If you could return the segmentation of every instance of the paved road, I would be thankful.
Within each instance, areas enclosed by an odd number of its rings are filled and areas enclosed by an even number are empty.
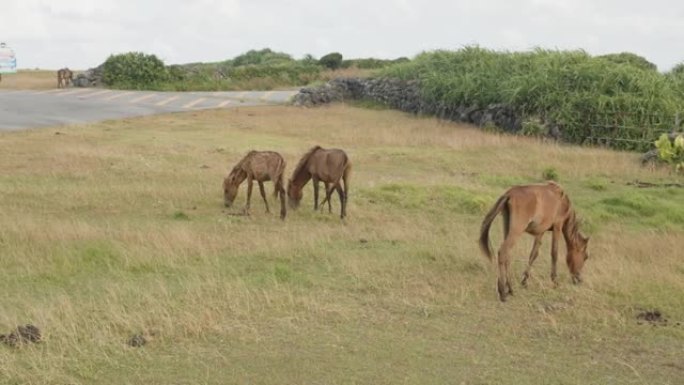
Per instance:
[[[256,105],[279,104],[287,102],[297,91],[244,92],[169,92],[123,91],[88,88],[70,88],[38,91],[22,90],[0,90],[0,131],[15,130],[29,128],[98,121],[171,112]]]

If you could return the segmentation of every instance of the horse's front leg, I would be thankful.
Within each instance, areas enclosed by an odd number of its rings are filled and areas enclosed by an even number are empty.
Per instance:
[[[339,183],[337,184],[336,185],[336,190],[337,190],[341,205],[341,210],[340,219],[344,219],[346,215],[346,198],[343,190]]]
[[[258,181],[258,183],[261,195],[266,207],[266,213],[270,213],[269,207],[265,192],[264,185],[262,181]]]
[[[561,234],[561,226],[554,226],[552,232],[551,260],[551,274],[550,274],[552,282],[557,286],[557,271],[558,249],[558,245]]]
[[[323,200],[320,205],[322,211],[324,206],[327,202],[329,210],[329,213],[331,213],[331,198],[332,194],[335,189],[335,185],[331,186],[333,187],[328,187],[331,185],[328,183],[324,183],[325,187],[325,197]]]
[[[319,179],[316,177],[312,177],[312,181],[314,190],[314,210],[317,210],[318,208],[319,192]]]
[[[253,178],[250,176],[248,176],[247,181],[247,198],[246,205],[244,210],[246,214],[249,214],[251,197],[253,185]]]
[[[531,269],[532,265],[538,256],[539,252],[539,249],[541,245],[541,241],[543,233],[535,236],[534,243],[529,259],[528,265],[524,273],[522,278],[521,285],[525,287],[527,286],[527,281],[531,274]]]

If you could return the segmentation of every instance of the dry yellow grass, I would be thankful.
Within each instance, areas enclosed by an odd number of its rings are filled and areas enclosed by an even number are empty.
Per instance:
[[[0,90],[4,89],[19,90],[35,90],[52,89],[57,87],[57,83],[56,70],[20,70],[15,74],[3,74],[2,79],[0,82]]]
[[[484,133],[476,129],[390,111],[374,111],[340,105],[322,108],[266,107],[199,112],[0,134],[0,254],[0,291],[6,294],[0,314],[0,332],[29,321],[44,329],[45,343],[19,349],[0,347],[0,383],[219,383],[677,383],[684,373],[681,358],[684,339],[684,287],[681,248],[684,243],[684,210],[678,207],[684,195],[679,189],[639,190],[625,184],[635,179],[657,182],[674,178],[667,170],[651,171],[638,166],[638,155],[541,143],[531,139]],[[537,263],[529,290],[519,289],[505,306],[496,301],[494,269],[479,255],[476,240],[482,215],[509,184],[538,181],[545,168],[555,168],[593,238],[583,286],[571,286],[566,267],[560,265],[561,285],[556,289],[549,283],[548,238]],[[335,214],[312,212],[311,188],[307,186],[302,209],[289,212],[285,222],[264,213],[257,193],[253,198],[251,218],[231,216],[222,206],[220,184],[225,172],[250,149],[272,149],[283,153],[290,173],[299,156],[314,144],[344,148],[354,163],[348,219],[342,223]],[[670,321],[667,326],[638,325],[635,315],[642,309],[660,309]],[[515,248],[514,270],[521,274],[531,242],[527,238]],[[144,348],[126,347],[126,338],[141,331],[151,340]],[[235,203],[244,202],[244,189]],[[497,225],[493,239],[501,239]]]

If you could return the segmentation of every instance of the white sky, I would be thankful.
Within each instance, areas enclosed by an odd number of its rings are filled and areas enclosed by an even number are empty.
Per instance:
[[[100,64],[112,53],[139,51],[156,54],[168,64],[229,59],[250,49],[270,48],[299,58],[308,53],[318,57],[333,51],[341,52],[345,58],[370,57],[386,58],[411,57],[425,50],[454,49],[474,44],[493,49],[526,50],[535,47],[566,49],[584,49],[592,54],[628,51],[644,56],[664,71],[684,60],[684,0],[336,0],[55,0],[0,0],[0,39],[15,50],[19,67],[55,69],[65,66],[83,70]]]

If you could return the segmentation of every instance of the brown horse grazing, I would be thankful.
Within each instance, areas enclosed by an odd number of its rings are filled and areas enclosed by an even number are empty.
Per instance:
[[[73,83],[73,72],[67,68],[63,68],[57,71],[58,88],[64,88],[68,86],[72,81]]]
[[[341,204],[341,209],[340,218],[346,217],[346,209],[349,185],[348,183],[351,170],[351,163],[343,150],[337,149],[324,149],[319,146],[313,146],[301,159],[293,172],[292,177],[289,181],[287,191],[289,204],[293,208],[297,208],[302,198],[302,189],[311,178],[313,180],[314,192],[314,209],[318,209],[319,186],[319,182],[324,182],[326,190],[326,198],[330,211],[330,196],[335,189],[338,193]]]
[[[576,215],[566,194],[558,184],[550,182],[546,184],[516,186],[511,188],[502,195],[485,217],[481,226],[479,244],[483,253],[491,260],[492,254],[489,239],[489,229],[494,219],[499,213],[503,213],[504,233],[504,240],[498,252],[498,282],[497,286],[500,300],[505,302],[507,294],[512,294],[510,274],[510,258],[509,253],[518,238],[525,232],[535,236],[534,244],[529,258],[529,262],[522,279],[522,285],[525,286],[530,275],[531,267],[538,254],[544,232],[552,231],[551,259],[552,257],[551,279],[556,284],[557,272],[556,267],[558,251],[558,242],[562,232],[565,239],[567,250],[567,264],[572,276],[572,281],[576,284],[581,282],[581,269],[588,258],[587,247],[589,238],[582,235],[579,231]]]
[[[284,219],[286,215],[285,194],[283,175],[286,163],[282,156],[279,153],[270,151],[251,151],[237,163],[229,174],[225,178],[223,183],[224,197],[224,203],[227,208],[231,206],[238,192],[239,185],[246,179],[248,183],[247,198],[247,202],[245,208],[245,213],[249,212],[253,181],[256,180],[259,186],[260,192],[265,204],[267,213],[270,212],[268,202],[265,193],[263,182],[268,181],[273,181],[275,186],[274,195],[280,198],[281,207],[280,218]]]

